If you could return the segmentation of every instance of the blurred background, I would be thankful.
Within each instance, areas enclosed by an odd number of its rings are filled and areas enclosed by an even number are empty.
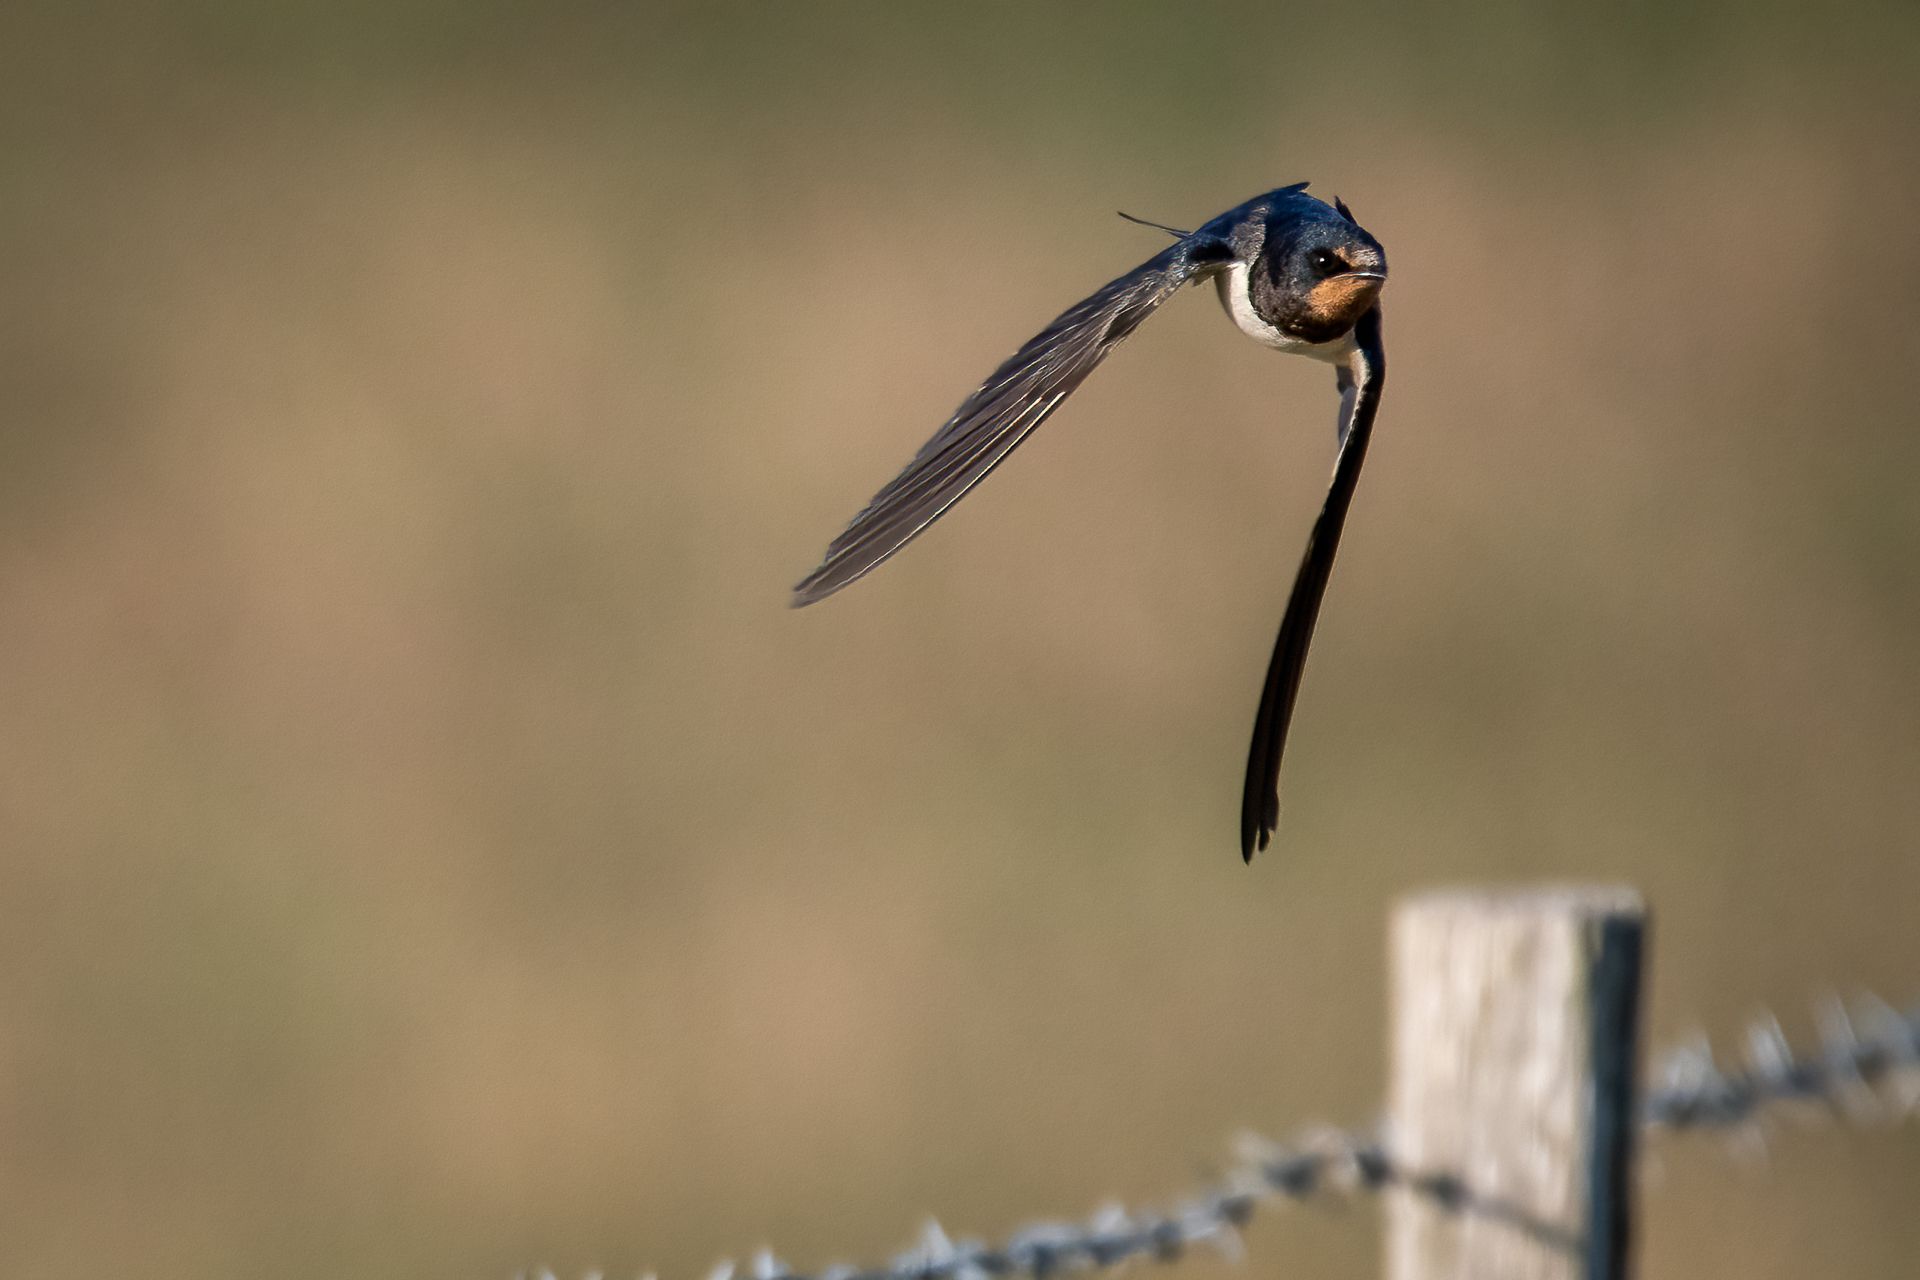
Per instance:
[[[885,1258],[931,1213],[970,1235],[1185,1191],[1241,1129],[1371,1120],[1384,1086],[1383,930],[1392,900],[1420,887],[1591,878],[1640,886],[1658,913],[1650,1043],[1704,1030],[1725,1042],[1763,1005],[1801,1032],[1825,992],[1920,997],[1920,238],[1920,17],[1912,6],[1652,5],[1562,19],[1534,6],[1019,4],[23,3],[0,29],[0,1271],[8,1275],[502,1276],[529,1264],[689,1275],[769,1241],[795,1266]],[[1296,179],[1345,197],[1389,249],[1392,381],[1294,725],[1279,846],[1246,869],[1235,848],[1239,780],[1260,672],[1333,455],[1331,377],[1238,338],[1207,293],[1176,298],[972,499],[880,574],[816,609],[788,611],[787,586],[989,369],[1052,315],[1163,243],[1113,209],[1185,226]],[[1788,1129],[1760,1167],[1713,1139],[1656,1145],[1641,1246],[1648,1276],[1906,1278],[1920,1244],[1920,1133]],[[1375,1205],[1260,1222],[1245,1275],[1375,1275]]]

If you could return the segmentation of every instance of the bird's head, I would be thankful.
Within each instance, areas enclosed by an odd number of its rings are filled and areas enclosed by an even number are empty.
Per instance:
[[[1345,334],[1376,301],[1387,280],[1387,262],[1381,245],[1344,210],[1313,201],[1307,208],[1291,210],[1271,221],[1262,254],[1263,268],[1252,282],[1257,305],[1283,332],[1311,343],[1328,342]]]

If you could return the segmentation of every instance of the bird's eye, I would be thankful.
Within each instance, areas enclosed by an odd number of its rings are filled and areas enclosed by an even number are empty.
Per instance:
[[[1323,276],[1335,275],[1348,269],[1348,264],[1337,255],[1327,250],[1318,250],[1313,253],[1310,260],[1314,269]]]

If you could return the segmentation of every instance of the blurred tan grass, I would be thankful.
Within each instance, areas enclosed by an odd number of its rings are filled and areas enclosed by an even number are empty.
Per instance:
[[[8,996],[0,1004],[0,1248],[12,1273],[500,1274],[526,1261],[688,1269],[771,1236],[796,1263],[888,1249],[928,1209],[972,1230],[1175,1189],[1233,1128],[1370,1113],[1379,1086],[1379,926],[1392,895],[1433,881],[1578,876],[1633,880],[1661,910],[1656,1032],[1798,1001],[1824,983],[1910,990],[1920,909],[1915,550],[1916,136],[1905,90],[1766,34],[1680,107],[1496,123],[1389,88],[1370,104],[1300,103],[1287,127],[1257,87],[1221,88],[1205,67],[1239,41],[1216,14],[1164,82],[1127,83],[1153,48],[1067,51],[1099,18],[1038,17],[1028,50],[903,19],[843,48],[800,17],[734,25],[662,15],[643,78],[567,77],[594,45],[591,17],[555,21],[516,62],[514,22],[481,15],[470,53],[407,62],[320,41],[346,81],[280,80],[257,51],[210,72],[204,41],[109,41],[93,101],[12,163],[0,356],[16,427],[4,435],[0,803]],[[990,365],[1054,311],[1152,248],[1110,205],[1179,222],[1297,176],[1347,196],[1392,252],[1390,400],[1307,682],[1279,855],[1244,872],[1232,854],[1232,804],[1255,680],[1332,448],[1325,375],[1238,343],[1199,293],[1157,318],[989,485],[885,572],[819,610],[786,612],[784,585]],[[1651,1204],[1650,1273],[1902,1275],[1920,1155],[1909,1137],[1799,1142],[1768,1180],[1683,1149]],[[1255,1245],[1293,1270],[1371,1267],[1365,1225],[1308,1222]],[[1244,106],[1169,157],[1194,94]],[[1530,72],[1491,89],[1553,100]]]

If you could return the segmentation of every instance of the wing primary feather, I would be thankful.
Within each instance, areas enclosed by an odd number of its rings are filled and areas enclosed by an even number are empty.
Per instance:
[[[1357,345],[1349,371],[1343,370],[1341,380],[1343,405],[1342,442],[1330,488],[1316,520],[1294,582],[1262,690],[1245,777],[1241,818],[1241,851],[1249,863],[1256,851],[1267,848],[1279,818],[1279,776],[1288,730],[1323,596],[1331,573],[1345,519],[1362,467],[1384,384],[1386,367],[1378,307],[1365,314],[1355,326]]]
[[[1141,321],[1182,285],[1215,269],[1220,259],[1212,237],[1194,237],[1182,240],[1065,311],[992,373],[903,469],[831,543],[820,565],[794,588],[795,607],[817,602],[861,577],[901,549],[976,485],[1046,418]]]
[[[829,554],[829,560],[839,565],[855,563],[874,548],[890,545],[894,551],[930,523],[1019,443],[1059,402],[1063,393],[1056,393],[1028,402],[1003,430],[976,440],[955,456],[922,473],[916,471],[911,483],[887,496],[884,509],[860,528],[857,535]],[[833,588],[853,580],[850,576]]]
[[[861,552],[890,542],[896,550],[982,477],[1061,401],[1067,392],[1056,388],[1057,380],[1037,385],[1009,407],[1013,416],[1003,419],[1000,430],[957,435],[943,443],[938,436],[922,451],[923,456],[881,491],[870,505],[869,512],[829,547],[827,563],[844,565],[858,561]]]

